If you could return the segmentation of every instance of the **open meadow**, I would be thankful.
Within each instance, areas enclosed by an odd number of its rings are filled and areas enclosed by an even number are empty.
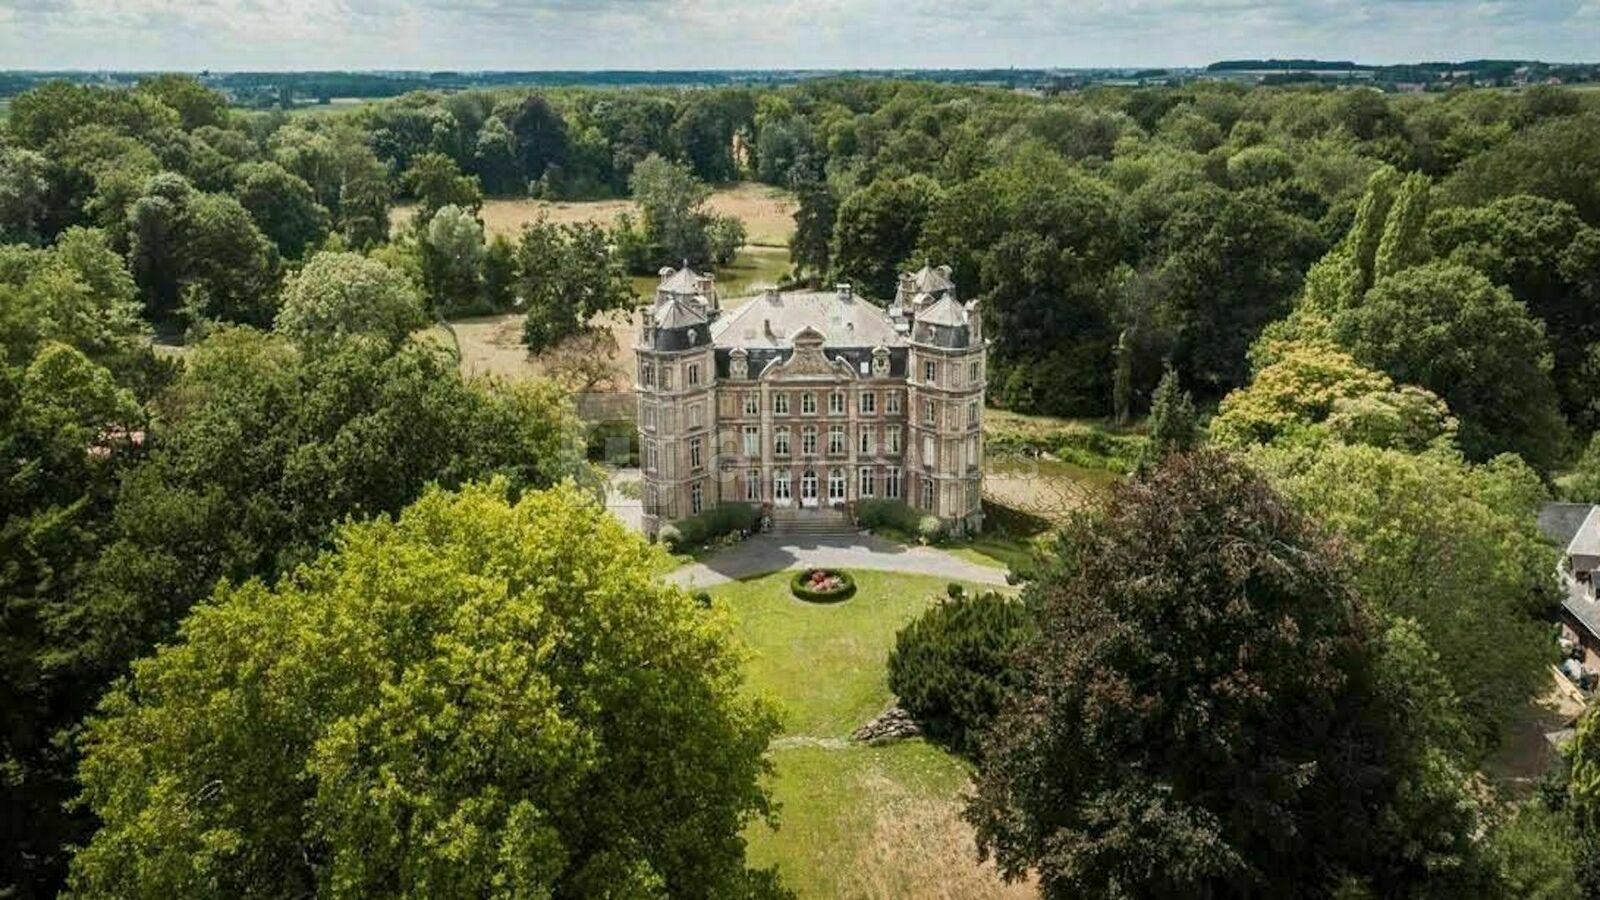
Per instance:
[[[750,689],[778,703],[783,709],[783,733],[768,752],[775,769],[769,783],[778,806],[778,829],[757,823],[746,830],[752,866],[777,866],[786,884],[801,897],[902,898],[946,900],[1035,896],[1032,885],[1005,885],[991,866],[978,864],[971,829],[960,819],[961,795],[970,780],[967,763],[920,738],[876,747],[848,742],[849,733],[891,704],[885,665],[897,631],[945,591],[945,580],[887,572],[855,571],[858,594],[841,604],[810,604],[788,593],[789,573],[777,573],[711,589],[715,602],[733,616],[739,636],[751,655],[746,663]]]

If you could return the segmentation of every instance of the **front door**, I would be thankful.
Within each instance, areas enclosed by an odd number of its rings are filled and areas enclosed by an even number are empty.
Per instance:
[[[806,507],[816,507],[818,503],[818,479],[814,470],[808,470],[803,473],[801,481],[801,506]]]

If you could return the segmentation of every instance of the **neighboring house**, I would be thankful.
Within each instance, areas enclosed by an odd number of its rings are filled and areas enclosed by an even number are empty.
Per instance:
[[[1541,533],[1558,546],[1565,547],[1558,571],[1564,588],[1561,619],[1585,650],[1584,667],[1590,669],[1600,669],[1600,604],[1596,595],[1595,580],[1600,571],[1600,505],[1568,503],[1546,503],[1539,513],[1538,522]]]
[[[982,417],[986,373],[985,344],[976,302],[960,303],[947,266],[902,275],[893,302],[886,310],[858,296],[844,283],[831,292],[767,292],[723,309],[711,276],[665,268],[653,303],[640,307],[640,329],[636,345],[638,410],[645,532],[654,536],[660,526],[728,502],[803,509],[849,508],[862,499],[897,499],[941,520],[956,534],[981,528]]]

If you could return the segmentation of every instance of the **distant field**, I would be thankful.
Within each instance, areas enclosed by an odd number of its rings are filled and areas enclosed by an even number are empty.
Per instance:
[[[750,245],[786,248],[795,226],[793,217],[798,205],[791,194],[770,186],[749,182],[715,189],[708,205],[719,214],[736,216],[745,224]],[[523,199],[489,199],[484,203],[481,216],[489,233],[515,236],[522,227],[542,215],[557,223],[592,222],[608,226],[622,212],[637,212],[631,199],[575,202]],[[414,205],[402,204],[393,208],[391,220],[397,227],[410,221]]]

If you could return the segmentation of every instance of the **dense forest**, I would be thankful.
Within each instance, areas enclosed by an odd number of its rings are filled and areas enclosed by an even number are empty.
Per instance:
[[[757,897],[776,887],[742,868],[737,826],[768,811],[754,784],[771,718],[737,697],[723,636],[699,624],[689,599],[651,584],[643,558],[584,504],[599,488],[568,398],[549,384],[465,379],[447,350],[409,338],[423,324],[472,312],[525,310],[530,349],[555,346],[633,299],[626,276],[684,260],[714,270],[746,240],[741,225],[706,209],[707,185],[757,179],[798,197],[790,284],[849,283],[881,302],[907,268],[947,263],[993,335],[989,402],[1012,411],[1126,421],[1153,411],[1148,469],[1039,579],[1040,640],[1081,649],[1064,663],[1040,651],[1011,687],[1059,704],[1006,732],[980,770],[979,836],[1013,874],[1065,865],[1053,897],[1139,880],[1095,856],[1040,858],[1051,798],[1105,789],[1075,828],[1176,802],[1160,778],[1117,796],[1105,748],[1070,748],[1101,783],[1039,783],[1040,723],[1115,697],[1049,693],[1099,656],[1125,662],[1133,650],[1074,638],[1103,624],[1168,627],[1103,591],[1132,573],[1135,539],[1164,521],[1163,492],[1187,492],[1192,525],[1163,537],[1158,562],[1175,572],[1219,534],[1246,534],[1238,567],[1206,560],[1215,592],[1261,604],[1174,637],[1189,648],[1243,633],[1280,658],[1327,652],[1303,675],[1262,678],[1263,703],[1218,712],[1284,767],[1318,762],[1254,727],[1303,699],[1338,713],[1319,734],[1355,749],[1296,802],[1227,808],[1209,772],[1178,772],[1210,793],[1158,828],[1137,820],[1116,833],[1172,849],[1172,870],[1200,874],[1135,890],[1269,895],[1321,864],[1380,896],[1474,895],[1507,882],[1522,840],[1577,845],[1562,802],[1502,824],[1475,796],[1470,774],[1547,673],[1553,554],[1533,533],[1532,512],[1570,468],[1573,496],[1600,501],[1600,449],[1584,453],[1600,411],[1600,95],[1551,87],[1396,96],[1362,88],[1191,85],[1037,94],[959,85],[837,78],[773,87],[420,91],[325,116],[241,111],[190,77],[155,76],[127,89],[49,82],[12,98],[0,137],[0,784],[0,894],[46,895],[63,886],[113,897],[133,870],[144,894],[389,893],[400,871],[415,891],[470,895],[519,889],[484,882],[486,860],[527,859],[513,875],[567,896],[679,893]],[[550,708],[582,707],[589,738],[563,732],[530,751],[480,721],[456,730],[421,713],[462,683],[519,697],[534,675],[448,654],[426,661],[402,639],[366,630],[351,597],[405,591],[408,564],[448,585],[435,610],[384,609],[385,626],[446,648],[546,625]],[[483,785],[456,821],[385,779],[397,768],[471,770],[464,734],[495,748],[508,772],[556,770],[536,812]],[[636,199],[639,212],[608,228],[537,223],[514,239],[487,238],[477,213],[486,196]],[[498,535],[520,533],[552,555],[539,564],[589,586],[597,611],[576,610]],[[1383,799],[1348,813],[1382,839],[1331,845],[1341,820],[1316,802],[1357,785]],[[213,753],[235,760],[230,786],[185,794],[181,761]],[[340,672],[415,671],[403,695],[340,693]],[[309,770],[331,785],[306,823],[275,794]],[[1595,851],[1592,764],[1574,769],[1573,808]],[[249,694],[215,660],[236,657],[273,674],[271,696]],[[1288,638],[1268,625],[1310,583],[1304,635]],[[404,826],[426,852],[354,850]],[[1249,474],[1219,456],[1162,461],[1205,440],[1250,463]],[[310,760],[302,771],[251,730],[257,720]],[[417,716],[432,759],[413,759],[399,732]],[[685,790],[717,799],[691,817],[668,815]],[[634,668],[596,671],[579,660],[598,647]],[[524,602],[486,616],[494,578]],[[665,635],[628,645],[608,616]],[[297,707],[336,695],[328,725]],[[640,747],[617,721],[671,737]],[[1128,676],[1172,683],[1179,661]],[[1289,568],[1274,568],[1279,545],[1307,549]],[[392,804],[362,817],[357,788]],[[1309,862],[1294,850],[1325,836],[1330,849]],[[607,810],[579,809],[604,784]],[[197,684],[217,706],[190,709]]]

